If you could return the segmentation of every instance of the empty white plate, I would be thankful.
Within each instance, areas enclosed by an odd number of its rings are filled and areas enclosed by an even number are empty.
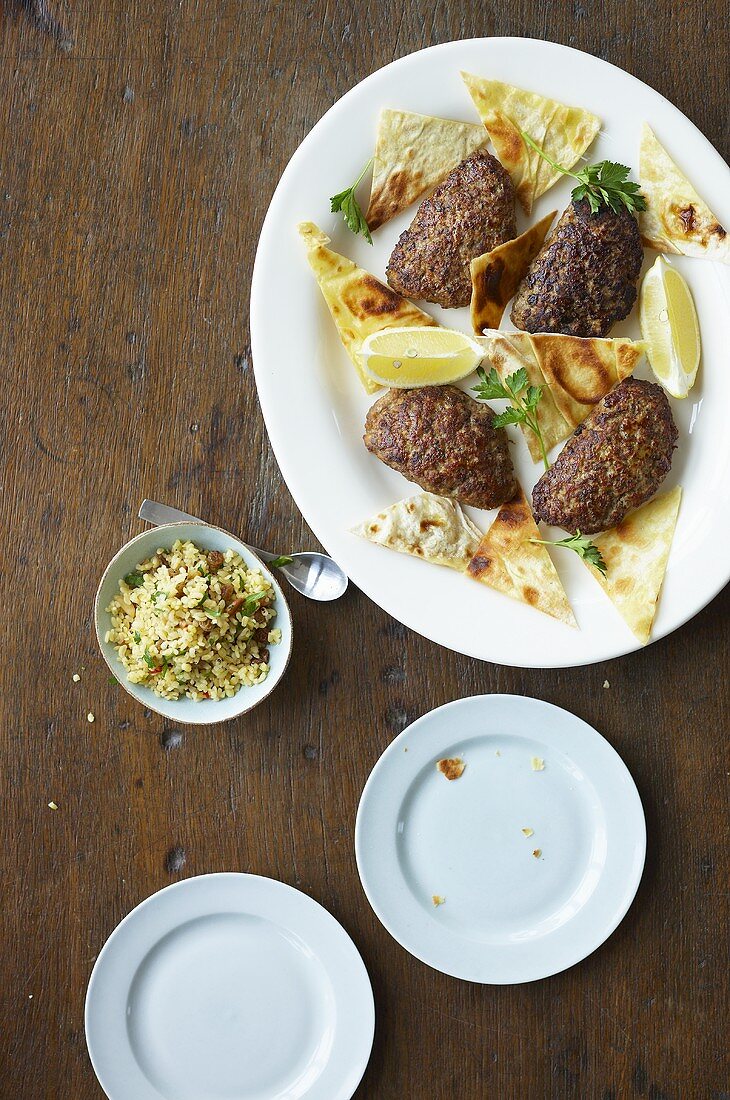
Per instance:
[[[356,824],[356,854],[362,884],[374,911],[393,937],[415,957],[449,975],[482,983],[511,984],[545,978],[578,962],[598,947],[617,926],[634,898],[644,865],[646,845],[645,821],[637,788],[618,754],[598,732],[575,716],[546,702],[521,696],[489,695],[458,700],[432,711],[408,727],[382,754],[363,791]],[[436,767],[442,758],[460,758],[466,766],[460,778],[449,780]]]
[[[232,873],[201,876],[176,883],[145,900],[119,924],[100,953],[91,976],[86,1001],[86,1037],[96,1075],[111,1100],[350,1100],[368,1063],[374,1032],[374,1003],[368,975],[355,946],[340,924],[313,899],[281,882],[253,875]]]

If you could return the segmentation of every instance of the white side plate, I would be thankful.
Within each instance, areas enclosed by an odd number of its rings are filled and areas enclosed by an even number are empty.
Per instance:
[[[96,1075],[111,1100],[350,1100],[368,1063],[374,1032],[374,1004],[368,976],[354,944],[339,923],[312,898],[278,881],[253,875],[232,873],[201,876],[176,883],[145,900],[119,924],[100,953],[90,979],[86,1003],[86,1037]]]
[[[603,119],[603,130],[588,152],[591,162],[609,158],[632,166],[636,178],[641,124],[646,119],[723,223],[730,229],[730,170],[704,136],[677,108],[639,80],[597,58],[555,43],[513,37],[445,43],[403,58],[368,77],[331,108],[295,152],[275,192],[261,234],[253,278],[251,308],[253,361],[259,395],[271,442],[288,487],[309,525],[357,586],[400,622],[448,648],[488,661],[530,668],[589,664],[631,652],[640,645],[581,561],[568,551],[554,551],[553,558],[581,627],[579,631],[456,573],[374,545],[349,533],[351,527],[418,489],[367,452],[361,440],[366,412],[373,399],[367,397],[343,348],[311,272],[295,226],[302,220],[315,220],[332,238],[333,246],[383,279],[387,260],[400,233],[411,224],[415,205],[374,233],[374,247],[347,231],[340,215],[330,214],[328,198],[354,180],[372,153],[379,111],[385,106],[478,123],[478,118],[459,74],[461,69],[503,80],[594,111]],[[730,268],[705,261],[670,257],[691,286],[700,320],[703,354],[698,381],[688,399],[671,403],[681,436],[665,489],[680,483],[685,491],[652,638],[661,638],[698,612],[730,580],[730,556],[718,550],[730,540],[730,435],[725,424],[730,395],[727,349],[730,339]],[[529,221],[518,210],[518,233],[553,209],[563,210],[571,197],[569,180],[542,195]],[[540,472],[530,459],[518,430],[512,427],[513,453],[519,479],[529,493]],[[446,325],[471,332],[468,310],[445,310],[424,303],[425,310]],[[639,337],[637,309],[610,334]],[[485,531],[495,514],[469,509],[478,527]],[[655,253],[647,249],[644,270],[654,262]]]
[[[637,789],[621,758],[602,736],[576,716],[540,700],[520,696],[490,695],[462,699],[438,708],[419,719],[394,740],[378,761],[363,791],[356,825],[356,855],[363,887],[376,914],[393,937],[414,956],[448,975],[483,983],[512,984],[544,978],[577,963],[603,943],[624,916],[638,888],[646,852],[645,820]],[[438,760],[457,756],[467,764],[461,778],[448,780],[436,769]],[[533,757],[544,762],[544,770],[533,770]]]

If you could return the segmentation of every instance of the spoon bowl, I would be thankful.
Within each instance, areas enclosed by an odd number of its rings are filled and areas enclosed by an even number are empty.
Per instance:
[[[348,581],[346,574],[330,557],[318,552],[302,552],[290,555],[292,559],[291,563],[279,567],[279,571],[296,591],[308,598],[324,602],[336,600],[343,595],[347,587]]]

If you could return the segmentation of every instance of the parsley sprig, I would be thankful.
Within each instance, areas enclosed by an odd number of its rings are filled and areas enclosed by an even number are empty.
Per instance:
[[[353,184],[330,199],[332,212],[341,212],[349,229],[356,235],[361,233],[369,244],[373,243],[371,234],[365,217],[355,195],[356,189],[370,166],[373,158],[370,158]]]
[[[574,535],[561,540],[553,540],[531,539],[527,540],[532,543],[567,548],[577,553],[579,557],[595,567],[605,576],[607,571],[607,565],[598,547],[578,530]]]
[[[630,213],[646,210],[646,201],[640,191],[640,185],[627,179],[631,169],[616,162],[604,161],[597,164],[586,166],[577,173],[564,168],[551,159],[526,132],[520,131],[524,141],[542,157],[555,170],[578,181],[571,194],[574,201],[587,200],[592,213],[596,214],[603,203],[616,213],[620,213],[623,206]]]
[[[472,389],[480,400],[507,399],[511,405],[500,414],[496,415],[493,423],[495,427],[503,427],[509,424],[524,424],[534,433],[538,440],[545,469],[549,468],[545,445],[537,414],[537,407],[542,396],[544,386],[531,385],[525,368],[521,368],[501,381],[494,367],[487,374],[484,368],[480,367],[476,370],[481,382]]]

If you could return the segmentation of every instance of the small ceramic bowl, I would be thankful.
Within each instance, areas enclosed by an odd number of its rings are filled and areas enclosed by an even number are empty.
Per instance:
[[[233,719],[249,712],[271,694],[286,671],[292,647],[292,626],[290,610],[277,579],[258,557],[236,537],[224,530],[207,524],[187,521],[151,528],[132,539],[118,551],[107,567],[100,581],[95,600],[95,622],[98,641],[103,655],[111,671],[125,690],[147,708],[181,724],[213,724]],[[231,699],[195,701],[187,698],[172,701],[159,697],[148,687],[130,682],[113,645],[105,640],[106,633],[112,626],[106,609],[119,590],[119,580],[161,548],[170,549],[177,539],[190,540],[204,550],[235,550],[250,567],[258,568],[270,581],[276,594],[275,608],[277,613],[273,626],[281,630],[281,642],[270,646],[270,671],[262,684],[243,686]]]

